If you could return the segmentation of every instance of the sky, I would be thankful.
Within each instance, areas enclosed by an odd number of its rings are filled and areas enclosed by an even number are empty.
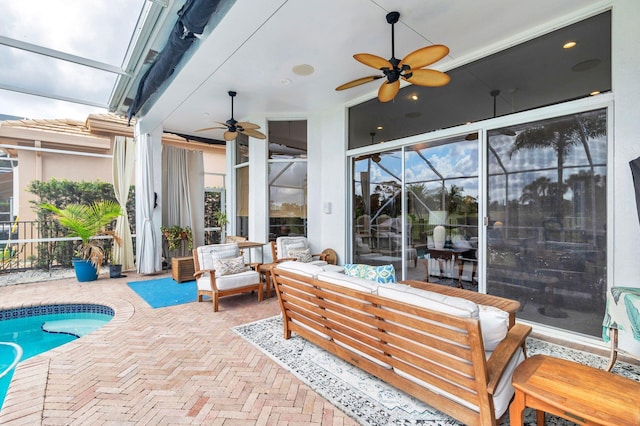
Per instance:
[[[120,68],[145,0],[21,0],[12,2],[3,1],[0,16],[0,36],[49,48],[116,66]],[[90,113],[106,113],[108,109],[49,99],[1,89],[8,86],[34,90],[74,98],[85,99],[91,102],[106,105],[116,80],[115,74],[51,58],[0,44],[0,114],[35,119],[57,119],[70,118],[84,121]]]

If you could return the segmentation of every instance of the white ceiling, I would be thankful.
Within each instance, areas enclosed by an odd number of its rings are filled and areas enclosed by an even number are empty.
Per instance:
[[[149,101],[138,114],[151,128],[161,125],[167,130],[222,140],[222,131],[215,130],[199,133],[193,130],[214,125],[214,121],[224,121],[230,118],[229,89],[238,92],[235,102],[235,119],[248,120],[263,124],[262,120],[305,118],[310,111],[319,111],[338,105],[351,105],[375,97],[381,80],[340,92],[334,90],[338,85],[357,78],[380,73],[354,60],[352,54],[363,52],[391,58],[391,26],[384,20],[387,13],[394,10],[400,11],[400,21],[395,27],[395,56],[399,58],[416,49],[432,44],[444,44],[450,48],[450,55],[430,67],[445,71],[585,17],[605,9],[610,2],[599,0],[520,0],[516,2],[505,0],[401,0],[237,0],[223,17],[214,15],[212,21],[221,20],[213,30],[207,29],[203,38],[192,50],[190,60],[184,63],[152,105]],[[309,76],[296,75],[291,68],[302,64],[311,65],[315,71]],[[166,25],[172,25],[174,21],[167,19]]]

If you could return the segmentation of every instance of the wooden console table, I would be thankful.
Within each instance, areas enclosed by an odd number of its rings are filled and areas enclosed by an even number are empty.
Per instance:
[[[432,248],[427,248],[427,251],[429,258],[438,261],[440,274],[440,278],[442,278],[442,263],[446,260],[450,260],[458,266],[459,274],[463,270],[462,266],[457,259],[462,258],[469,258],[474,256],[475,250],[466,248],[461,249],[457,248],[444,248],[440,249]],[[430,281],[429,260],[425,256],[426,270],[426,276],[425,281]],[[459,281],[459,287],[462,288],[461,278]]]
[[[520,302],[514,300],[463,289],[432,283],[414,280],[408,280],[399,282],[413,287],[450,296],[463,298],[471,301],[477,304],[495,307],[507,312],[509,315],[509,329],[515,324],[516,313],[520,308]]]
[[[561,417],[581,425],[640,425],[640,406],[637,399],[640,394],[640,383],[612,373],[578,363],[544,355],[536,355],[527,359],[516,368],[512,377],[512,383],[515,389],[515,396],[510,408],[510,425],[523,425],[523,411],[526,406],[536,410],[537,426],[543,426],[545,412]]]

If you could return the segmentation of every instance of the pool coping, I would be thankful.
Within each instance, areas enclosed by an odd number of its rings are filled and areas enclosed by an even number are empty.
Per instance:
[[[95,297],[86,294],[53,296],[47,293],[39,300],[35,296],[27,303],[10,306],[3,306],[0,310],[4,311],[38,306],[59,305],[76,305],[81,304],[102,305],[112,309],[114,313],[113,318],[103,326],[84,336],[20,362],[16,368],[8,391],[5,400],[5,406],[9,400],[25,401],[24,405],[16,413],[24,424],[40,424],[42,420],[51,359],[60,354],[77,350],[92,340],[98,342],[103,341],[110,334],[116,332],[120,326],[130,320],[136,311],[133,304],[127,300],[106,296],[102,296],[98,302]]]

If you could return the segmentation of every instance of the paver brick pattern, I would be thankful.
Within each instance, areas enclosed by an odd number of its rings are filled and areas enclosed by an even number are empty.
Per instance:
[[[100,303],[113,307],[116,313],[115,318],[98,330],[77,340],[22,362],[17,368],[0,415],[0,425],[170,425],[188,424],[233,425],[355,425],[355,422],[261,352],[232,331],[232,327],[279,314],[278,300],[274,297],[258,303],[256,293],[221,298],[219,312],[213,313],[211,302],[197,302],[153,310],[126,285],[127,281],[161,278],[168,275],[144,276],[128,273],[128,278],[112,279],[102,276],[95,282],[81,283],[71,279],[0,287],[0,309],[55,303]]]

